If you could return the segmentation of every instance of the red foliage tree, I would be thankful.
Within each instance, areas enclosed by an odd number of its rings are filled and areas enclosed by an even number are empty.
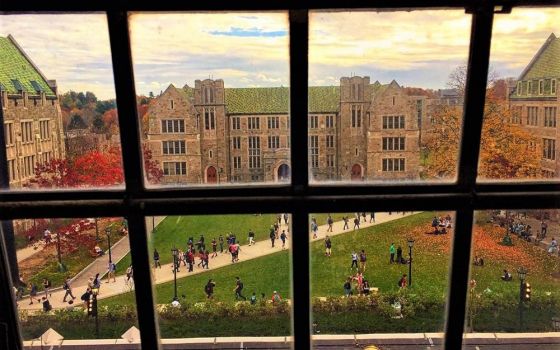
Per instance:
[[[152,151],[147,147],[143,145],[144,163],[144,168],[145,174],[147,181],[151,184],[156,184],[160,183],[161,179],[163,176],[163,172],[160,166],[158,161],[153,160]]]
[[[97,151],[89,152],[75,159],[73,166],[73,173],[74,171],[78,183],[83,186],[91,186],[96,187],[113,186],[118,185],[123,183],[124,177],[121,154],[120,149],[115,148],[105,153]]]

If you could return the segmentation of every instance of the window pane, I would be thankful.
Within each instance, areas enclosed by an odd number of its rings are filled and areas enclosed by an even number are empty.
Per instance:
[[[290,253],[291,231],[289,214],[249,214],[245,215],[219,215],[146,217],[148,229],[151,233],[151,261],[161,338],[168,338],[235,337],[248,336],[260,337],[271,336],[285,337],[291,334],[291,308]],[[108,306],[134,303],[133,294],[123,294],[107,300]],[[174,258],[172,251],[177,248],[176,294],[175,289],[173,264]],[[234,290],[238,285],[237,276],[242,286],[237,296]],[[271,248],[271,229],[275,247]],[[278,230],[273,229],[279,223]],[[238,254],[232,256],[231,251]]]
[[[327,340],[329,334],[367,334],[374,337],[380,333],[419,333],[443,331],[446,298],[447,294],[450,250],[454,229],[454,212],[364,212],[357,213],[312,214],[310,218],[311,272],[314,339],[316,346]],[[413,245],[409,249],[409,239]]]
[[[127,275],[132,272],[130,260],[124,262],[130,250],[127,221],[122,218],[81,218],[59,219],[26,219],[2,222],[2,227],[7,245],[7,249],[17,251],[17,267],[11,274],[21,276],[14,281],[15,296],[20,318],[20,325],[25,344],[38,346],[43,338],[42,345],[46,348],[59,343],[53,330],[66,340],[84,339],[100,339],[107,344],[113,344],[123,336],[130,339],[131,348],[140,350],[138,326],[135,303],[116,305],[108,309],[104,307],[109,297],[117,294],[128,293],[134,290],[134,280]]]
[[[498,180],[502,181],[523,180],[558,180],[560,167],[558,161],[556,143],[556,122],[560,105],[556,85],[560,75],[560,40],[557,36],[560,31],[560,10],[555,8],[548,9],[516,8],[509,14],[497,14],[494,20],[493,35],[490,60],[491,64],[488,80],[483,128],[478,169],[479,180]]]
[[[219,186],[247,184],[269,184],[290,180],[289,120],[289,77],[288,20],[286,11],[262,13],[189,13],[161,14],[135,13],[130,16],[131,40],[142,130],[141,129],[147,187],[170,186]],[[186,142],[186,153],[179,156],[162,153],[162,143],[169,140],[180,140]],[[170,175],[165,172],[165,162],[186,162],[186,173]],[[172,120],[178,124],[179,128],[159,128],[160,124]],[[237,157],[241,159],[240,167],[234,167]],[[279,142],[266,142],[272,137]],[[251,143],[255,137],[260,142]]]
[[[70,14],[8,15],[2,14],[0,20],[0,91],[3,107],[3,121],[6,143],[7,157],[7,164],[0,164],[0,168],[8,169],[11,190],[48,190],[74,188],[97,188],[101,187],[122,188],[124,181],[117,109],[116,104],[106,14]],[[23,23],[34,23],[25,30],[21,30]]]
[[[316,183],[328,181],[387,182],[454,181],[456,176],[458,147],[461,133],[464,87],[463,87],[470,35],[470,16],[463,11],[441,10],[404,12],[328,12],[312,11],[310,15],[309,62],[309,103],[308,112],[318,116],[318,128],[310,123],[309,135],[319,135],[319,167],[310,166],[310,181]],[[327,149],[324,140],[327,133],[336,133],[335,148]],[[338,159],[336,166],[330,169],[324,163],[330,153]],[[384,148],[386,137],[394,138],[391,149]],[[385,166],[387,157],[399,166]],[[396,147],[401,137],[407,148]],[[332,116],[336,121],[331,127],[328,120]]]
[[[464,345],[474,346],[485,343],[476,333],[495,333],[498,341],[528,348],[543,349],[554,349],[560,345],[560,340],[557,336],[560,326],[560,317],[560,258],[557,241],[560,233],[559,210],[495,210],[475,212],[472,247],[472,262],[470,270],[470,281],[468,289],[467,314],[465,325],[466,338]]]

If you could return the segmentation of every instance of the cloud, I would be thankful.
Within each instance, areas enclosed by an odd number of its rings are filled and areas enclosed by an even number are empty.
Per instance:
[[[220,36],[226,36],[249,37],[271,37],[285,36],[289,33],[287,30],[269,31],[264,31],[261,29],[254,27],[249,29],[245,29],[241,28],[232,27],[227,31],[209,31],[210,34]]]

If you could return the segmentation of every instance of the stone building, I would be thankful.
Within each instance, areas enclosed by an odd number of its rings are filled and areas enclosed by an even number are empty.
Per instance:
[[[558,84],[560,80],[560,39],[552,33],[517,79],[516,86],[508,97],[511,111],[511,122],[520,125],[537,137],[542,148],[542,156],[541,165],[543,176],[548,177],[557,177],[560,173],[560,163],[558,157],[558,146],[557,112],[560,106],[558,95]]]
[[[164,173],[163,184],[204,184],[250,182],[280,182],[290,180],[289,89],[284,87],[258,88],[225,88],[223,80],[196,80],[194,87],[177,88],[171,85],[151,103],[148,112],[148,133],[144,141],[152,151],[153,158],[161,164]],[[370,83],[369,77],[341,77],[339,86],[317,86],[309,88],[309,162],[313,179],[317,181],[335,180],[361,181],[418,179],[419,174],[419,126],[425,107],[419,104],[423,97],[409,95],[394,80],[390,84]]]
[[[22,49],[11,35],[7,37],[0,37],[0,94],[3,116],[8,164],[7,164],[10,180],[10,188],[20,188],[24,182],[34,176],[35,164],[48,161],[52,158],[63,158],[65,153],[61,111],[56,93],[57,89],[55,80],[48,80]]]

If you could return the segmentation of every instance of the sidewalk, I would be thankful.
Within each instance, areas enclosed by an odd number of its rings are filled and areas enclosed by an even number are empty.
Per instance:
[[[242,262],[278,252],[282,251],[282,243],[280,239],[276,240],[274,249],[271,246],[271,242],[268,238],[267,240],[259,241],[252,246],[245,244],[241,246],[239,254],[239,261]],[[203,269],[196,266],[199,261],[197,257],[194,270],[190,274],[187,267],[181,265],[180,270],[177,274],[178,279],[190,275],[207,272],[225,266],[232,265],[231,256],[225,249],[223,253],[218,253],[218,256],[209,260],[209,269]],[[102,299],[125,293],[131,290],[126,284],[126,276],[117,276],[116,282],[106,283],[104,279],[97,299]],[[328,225],[319,225],[317,239],[312,239],[312,234],[308,229],[310,241],[315,241],[323,239],[326,235],[333,236],[352,231],[353,223],[353,217],[351,217],[349,224],[350,230],[343,230],[344,224],[342,220],[333,222],[333,232],[327,232]],[[408,212],[405,214],[393,212],[391,216],[389,213],[375,213],[375,223],[369,223],[369,213],[367,217],[367,222],[363,222],[363,217],[360,225],[360,229],[403,218],[419,212]],[[172,267],[172,263],[162,265],[162,267],[153,270],[153,275],[154,283],[157,284],[173,281],[174,277]],[[87,280],[90,276],[95,274],[93,269],[88,269],[89,273],[82,272],[84,279],[76,280],[72,285],[73,289],[73,293],[76,298],[77,304],[81,304],[79,297],[83,294],[87,287]],[[60,290],[52,293],[50,300],[53,309],[67,308],[69,305],[62,302],[65,290]],[[19,309],[34,310],[40,310],[43,306],[39,304],[30,305],[25,298],[19,302]],[[285,229],[288,237],[286,244],[286,249],[290,249],[291,241],[291,233],[289,230],[289,224],[286,226],[283,221],[280,227],[280,232]],[[105,264],[100,263],[102,270],[99,272],[105,272],[107,268],[107,261],[103,260]],[[240,245],[247,242],[246,237],[239,237]],[[340,219],[339,215],[333,213],[333,220]],[[113,253],[113,261],[118,261]],[[151,218],[148,218],[149,222],[151,225]]]

